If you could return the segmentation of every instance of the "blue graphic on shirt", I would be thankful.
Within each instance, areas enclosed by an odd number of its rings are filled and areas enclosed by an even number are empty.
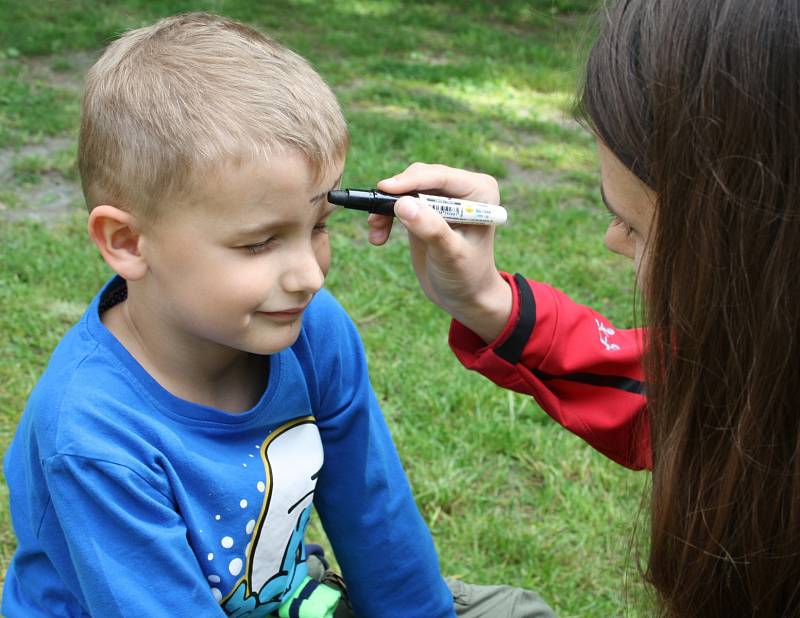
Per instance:
[[[307,574],[304,536],[310,517],[316,480],[322,465],[322,449],[319,434],[312,417],[305,417],[286,424],[273,432],[263,443],[260,450],[266,474],[266,488],[261,512],[248,551],[246,572],[220,604],[228,615],[235,618],[265,618],[277,609],[286,597],[303,581]]]

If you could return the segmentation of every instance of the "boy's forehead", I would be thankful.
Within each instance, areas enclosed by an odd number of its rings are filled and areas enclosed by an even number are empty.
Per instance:
[[[204,173],[197,174],[194,184],[196,189],[207,197],[218,197],[227,199],[234,195],[254,201],[265,202],[288,195],[307,196],[314,199],[323,196],[340,181],[344,165],[344,160],[319,173],[302,155],[289,152],[275,155],[255,161],[236,162],[228,161],[220,163]]]
[[[260,222],[277,217],[289,205],[301,216],[304,204],[316,211],[325,208],[327,192],[338,186],[344,165],[344,160],[320,174],[299,154],[286,153],[261,160],[242,162],[228,161],[211,167],[204,173],[195,173],[184,195],[179,197],[184,215],[190,212],[217,220],[219,225],[226,228],[236,222],[249,222],[256,217]]]

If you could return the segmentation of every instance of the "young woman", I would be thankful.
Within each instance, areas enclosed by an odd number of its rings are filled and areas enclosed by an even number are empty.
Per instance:
[[[533,395],[550,415],[622,465],[653,468],[650,552],[644,575],[656,591],[662,616],[800,616],[800,141],[800,1],[777,0],[619,0],[604,13],[604,27],[591,52],[580,102],[581,117],[598,137],[602,195],[614,218],[606,234],[607,248],[633,259],[645,303],[646,330],[617,331],[608,321],[546,285],[496,271],[492,254],[493,230],[477,226],[450,229],[439,216],[409,197],[396,202],[395,212],[409,231],[414,269],[429,298],[453,316],[450,344],[463,363],[508,388]],[[378,187],[393,194],[437,187],[444,195],[498,202],[497,184],[491,177],[437,165],[415,164]],[[380,245],[387,240],[392,220],[372,215],[370,241]]]

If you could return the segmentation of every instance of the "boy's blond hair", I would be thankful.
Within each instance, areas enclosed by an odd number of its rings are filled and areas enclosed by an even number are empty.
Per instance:
[[[155,206],[166,198],[191,189],[192,182],[222,163],[257,161],[290,148],[305,155],[317,179],[343,161],[348,143],[347,127],[333,92],[304,59],[277,42],[238,22],[204,13],[192,13],[163,19],[150,26],[130,31],[111,44],[88,73],[83,101],[78,153],[78,164],[88,210],[100,204],[111,204],[150,219],[155,213]]]

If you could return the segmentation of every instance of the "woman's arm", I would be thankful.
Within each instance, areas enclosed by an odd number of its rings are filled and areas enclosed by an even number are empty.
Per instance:
[[[532,395],[550,416],[612,459],[631,468],[650,467],[650,453],[641,362],[641,330],[617,330],[607,319],[549,286],[497,272],[493,252],[494,228],[490,226],[450,226],[434,211],[409,197],[397,201],[394,211],[408,231],[412,262],[418,279],[428,298],[453,317],[450,346],[464,365],[480,372],[502,387]],[[380,189],[396,194],[427,190],[455,197],[493,203],[500,201],[497,182],[489,176],[443,166],[415,163],[398,175],[378,184]],[[373,215],[369,218],[371,243],[378,245],[385,243],[391,232],[392,218]]]

